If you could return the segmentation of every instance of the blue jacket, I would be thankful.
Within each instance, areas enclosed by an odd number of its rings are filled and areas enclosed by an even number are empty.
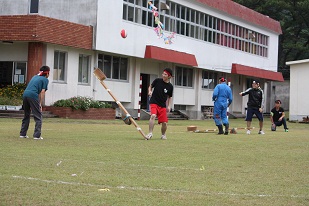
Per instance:
[[[217,85],[214,90],[212,100],[219,103],[224,105],[224,104],[228,103],[227,107],[228,106],[233,102],[232,92],[229,86],[224,82],[222,83]]]

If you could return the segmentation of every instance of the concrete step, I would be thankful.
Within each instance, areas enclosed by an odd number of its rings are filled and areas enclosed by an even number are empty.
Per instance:
[[[0,118],[21,118],[19,119],[23,118],[24,114],[23,110],[0,110]],[[44,111],[42,112],[43,118],[55,118],[59,116],[57,116],[52,114],[52,113],[48,111]],[[33,117],[32,113],[31,116],[32,117]]]

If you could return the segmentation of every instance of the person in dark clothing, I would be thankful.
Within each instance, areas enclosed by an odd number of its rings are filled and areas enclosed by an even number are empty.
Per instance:
[[[239,95],[242,96],[249,95],[249,98],[247,104],[247,113],[246,117],[247,125],[247,134],[249,134],[251,133],[250,129],[253,115],[255,114],[259,121],[259,126],[260,128],[258,134],[262,134],[263,135],[265,134],[263,130],[263,116],[264,100],[264,96],[263,91],[260,87],[260,86],[259,82],[255,80],[255,81],[252,82],[252,88],[250,88],[243,92],[240,92]]]
[[[271,129],[272,131],[276,131],[276,126],[280,126],[283,125],[284,127],[285,132],[288,132],[288,129],[285,117],[285,113],[283,108],[281,106],[281,102],[280,100],[276,100],[275,103],[275,107],[271,110],[271,114],[270,119],[272,124]]]
[[[39,74],[36,75],[32,77],[32,78],[28,84],[23,94],[23,102],[24,116],[22,122],[20,133],[20,138],[28,138],[27,133],[29,127],[30,121],[30,116],[31,112],[32,112],[35,122],[35,127],[33,136],[35,140],[39,140],[44,139],[41,137],[42,119],[42,103],[45,97],[45,92],[47,91],[49,82],[48,80],[50,69],[48,66],[41,66]]]
[[[229,131],[229,122],[227,116],[227,109],[232,102],[233,100],[231,88],[227,85],[226,80],[223,76],[219,80],[220,83],[215,87],[213,94],[212,99],[214,102],[214,114],[213,116],[215,123],[219,130],[218,135],[223,134],[228,135]],[[225,127],[225,132],[223,132],[223,128],[222,123]]]
[[[168,124],[167,112],[170,112],[170,105],[173,93],[173,86],[170,82],[170,80],[172,76],[172,70],[169,68],[165,68],[162,74],[162,78],[158,78],[154,80],[148,89],[148,94],[151,98],[150,99],[150,106],[151,116],[149,122],[149,132],[147,136],[146,137],[147,141],[153,137],[153,133],[154,123],[157,116],[159,122],[157,123],[162,124],[161,129],[161,139],[165,140],[166,139],[167,122]]]

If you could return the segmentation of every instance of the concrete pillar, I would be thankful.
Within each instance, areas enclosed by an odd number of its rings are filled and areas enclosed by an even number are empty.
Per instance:
[[[28,54],[27,79],[27,83],[30,81],[32,77],[38,73],[41,66],[44,66],[42,65],[43,61],[43,43],[39,42],[29,42],[28,45]]]

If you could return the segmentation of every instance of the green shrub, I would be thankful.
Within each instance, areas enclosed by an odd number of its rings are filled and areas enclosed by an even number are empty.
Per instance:
[[[83,97],[77,96],[79,97],[72,97],[68,99],[62,99],[55,102],[52,106],[57,107],[71,107],[71,108],[76,110],[80,109],[83,110],[87,110],[90,108],[111,108],[111,104],[103,102],[98,101],[88,97]]]
[[[0,96],[0,105],[8,105],[15,106],[19,106],[23,104],[22,98],[12,98],[4,97]]]
[[[3,88],[0,88],[0,105],[8,105],[17,106],[22,105],[22,96],[24,91],[26,87],[26,84],[22,84],[19,83],[12,85],[9,85]]]

